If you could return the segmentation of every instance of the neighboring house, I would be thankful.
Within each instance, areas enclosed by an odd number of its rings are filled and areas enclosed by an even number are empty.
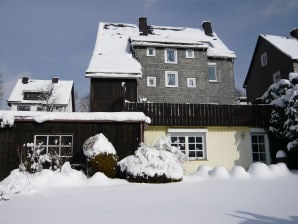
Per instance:
[[[28,77],[24,77],[18,80],[8,99],[8,104],[11,108],[11,110],[18,111],[52,111],[67,112],[71,112],[75,111],[74,96],[74,86],[73,81],[58,80],[60,78],[55,77],[50,80],[41,80],[29,79]]]
[[[235,104],[233,62],[236,57],[234,52],[229,50],[220,39],[212,30],[210,22],[203,22],[203,29],[157,26],[148,26],[146,18],[139,18],[139,26],[130,24],[116,23],[100,23],[94,51],[85,76],[91,79],[91,111],[121,111],[124,99],[131,102],[142,101],[161,103],[194,103]]]
[[[243,87],[246,88],[247,96],[249,102],[252,102],[263,95],[270,85],[274,83],[283,78],[288,79],[288,74],[291,72],[298,72],[298,29],[293,29],[290,33],[290,37],[277,36],[273,35],[260,35],[257,42],[253,55],[252,59]]]

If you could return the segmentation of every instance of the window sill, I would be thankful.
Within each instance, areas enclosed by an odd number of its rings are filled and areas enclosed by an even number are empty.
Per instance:
[[[213,83],[216,84],[220,82],[216,80],[212,81],[214,80],[209,80],[209,83]]]

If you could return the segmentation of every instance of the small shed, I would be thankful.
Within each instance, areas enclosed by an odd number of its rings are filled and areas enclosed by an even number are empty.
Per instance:
[[[0,134],[0,180],[9,174],[12,169],[17,168],[19,164],[18,149],[22,148],[24,144],[31,143],[38,144],[42,141],[48,151],[54,146],[59,149],[59,156],[69,157],[70,163],[85,163],[85,157],[82,151],[82,145],[86,139],[99,133],[103,133],[114,146],[120,159],[132,154],[143,140],[144,124],[150,123],[150,119],[140,112],[122,112],[104,113],[100,112],[76,113],[48,112],[0,111],[0,119],[1,123]]]

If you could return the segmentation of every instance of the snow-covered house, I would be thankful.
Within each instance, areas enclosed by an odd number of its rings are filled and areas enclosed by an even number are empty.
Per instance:
[[[91,79],[91,111],[113,111],[122,110],[122,103],[124,99],[131,101],[148,101],[158,103],[196,103],[235,104],[233,62],[236,57],[234,52],[228,49],[212,29],[210,22],[202,22],[203,29],[159,26],[148,26],[146,18],[139,18],[139,25],[119,23],[100,23],[94,51],[85,76]]]
[[[27,77],[22,78],[17,80],[16,84],[11,93],[8,99],[8,104],[11,108],[11,110],[18,111],[50,111],[71,112],[75,111],[74,96],[74,85],[73,81],[63,80],[59,80],[59,78],[55,77],[50,80],[41,80],[31,79]]]
[[[247,75],[243,85],[246,89],[248,101],[252,102],[263,95],[270,85],[282,79],[289,79],[288,74],[291,72],[298,72],[298,29],[293,29],[290,33],[290,37],[279,36],[273,35],[259,35],[253,55]]]

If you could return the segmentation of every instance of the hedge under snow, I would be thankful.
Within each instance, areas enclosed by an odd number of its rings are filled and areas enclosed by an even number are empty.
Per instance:
[[[116,155],[116,151],[114,147],[105,136],[101,133],[87,139],[83,145],[83,151],[85,156],[90,159],[91,158],[96,156],[100,154],[105,154],[103,153],[109,154]]]
[[[144,177],[147,176],[151,177],[164,175],[170,179],[183,179],[183,169],[182,162],[184,159],[184,154],[177,148],[170,145],[170,138],[166,137],[160,140],[154,147],[143,144],[135,151],[135,155],[132,155],[125,158],[118,163],[122,172],[125,172],[135,177],[138,176]]]

